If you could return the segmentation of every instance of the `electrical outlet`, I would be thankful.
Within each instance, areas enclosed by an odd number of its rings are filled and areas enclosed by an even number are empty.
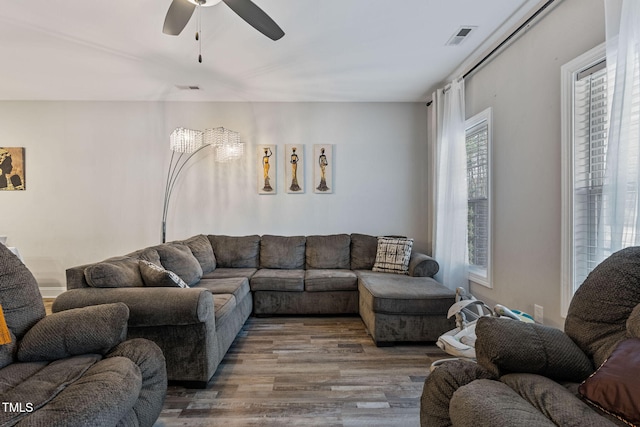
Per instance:
[[[544,315],[543,306],[535,304],[534,307],[534,319],[536,323],[543,324]]]

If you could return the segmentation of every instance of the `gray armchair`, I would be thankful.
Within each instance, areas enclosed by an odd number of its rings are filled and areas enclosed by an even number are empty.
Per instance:
[[[167,384],[165,362],[162,352],[153,342],[143,339],[125,340],[129,310],[125,304],[120,303],[81,308],[45,316],[45,310],[36,280],[23,263],[4,246],[0,244],[0,301],[12,340],[9,344],[0,345],[0,399],[3,403],[3,409],[0,413],[0,426],[104,426],[127,425],[152,426],[159,415],[166,393]]]
[[[432,372],[425,382],[421,402],[421,426],[451,426],[592,426],[627,425],[622,419],[637,424],[640,393],[637,385],[638,361],[636,354],[640,351],[640,247],[632,247],[615,253],[595,268],[575,294],[569,309],[564,332],[540,325],[495,318],[480,318],[476,328],[476,346],[477,362],[455,361],[443,363]],[[615,370],[625,372],[630,381],[607,375]],[[608,398],[620,393],[623,389],[632,401]],[[598,397],[593,386],[596,381],[603,393]]]

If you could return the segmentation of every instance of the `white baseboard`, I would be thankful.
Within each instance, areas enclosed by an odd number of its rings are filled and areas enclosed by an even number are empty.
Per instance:
[[[62,293],[66,291],[66,287],[40,287],[40,292],[43,298],[55,298],[61,294]]]

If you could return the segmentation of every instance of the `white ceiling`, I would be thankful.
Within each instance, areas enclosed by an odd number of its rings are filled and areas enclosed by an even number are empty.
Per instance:
[[[0,100],[183,100],[206,101],[394,101],[405,102],[422,101],[478,48],[482,50],[505,29],[500,26],[511,25],[534,8],[539,1],[528,0],[253,0],[286,31],[282,39],[273,42],[247,24],[223,3],[202,9],[202,65],[197,62],[198,45],[194,38],[196,20],[194,16],[180,36],[169,36],[162,33],[162,25],[171,0],[120,0],[98,1],[64,0],[5,0],[0,3]],[[456,48],[444,45],[461,26],[478,26],[466,41]],[[198,85],[199,91],[180,91],[175,85]]]

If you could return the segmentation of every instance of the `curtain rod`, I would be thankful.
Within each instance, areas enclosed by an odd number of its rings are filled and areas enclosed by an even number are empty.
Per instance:
[[[494,54],[508,43],[522,30],[532,22],[545,10],[553,3],[557,0],[549,0],[543,5],[539,9],[517,28],[504,40],[500,43],[486,55],[469,70],[461,77],[465,78],[474,71],[491,58]]]
[[[533,14],[507,37],[501,42],[493,49],[489,52],[470,69],[465,73],[463,74],[462,78],[464,79],[477,69],[484,63],[487,61],[502,48],[512,40],[521,31],[530,24],[553,3],[558,0],[549,0],[543,5]],[[427,107],[431,105],[433,101],[429,101],[426,105]]]

